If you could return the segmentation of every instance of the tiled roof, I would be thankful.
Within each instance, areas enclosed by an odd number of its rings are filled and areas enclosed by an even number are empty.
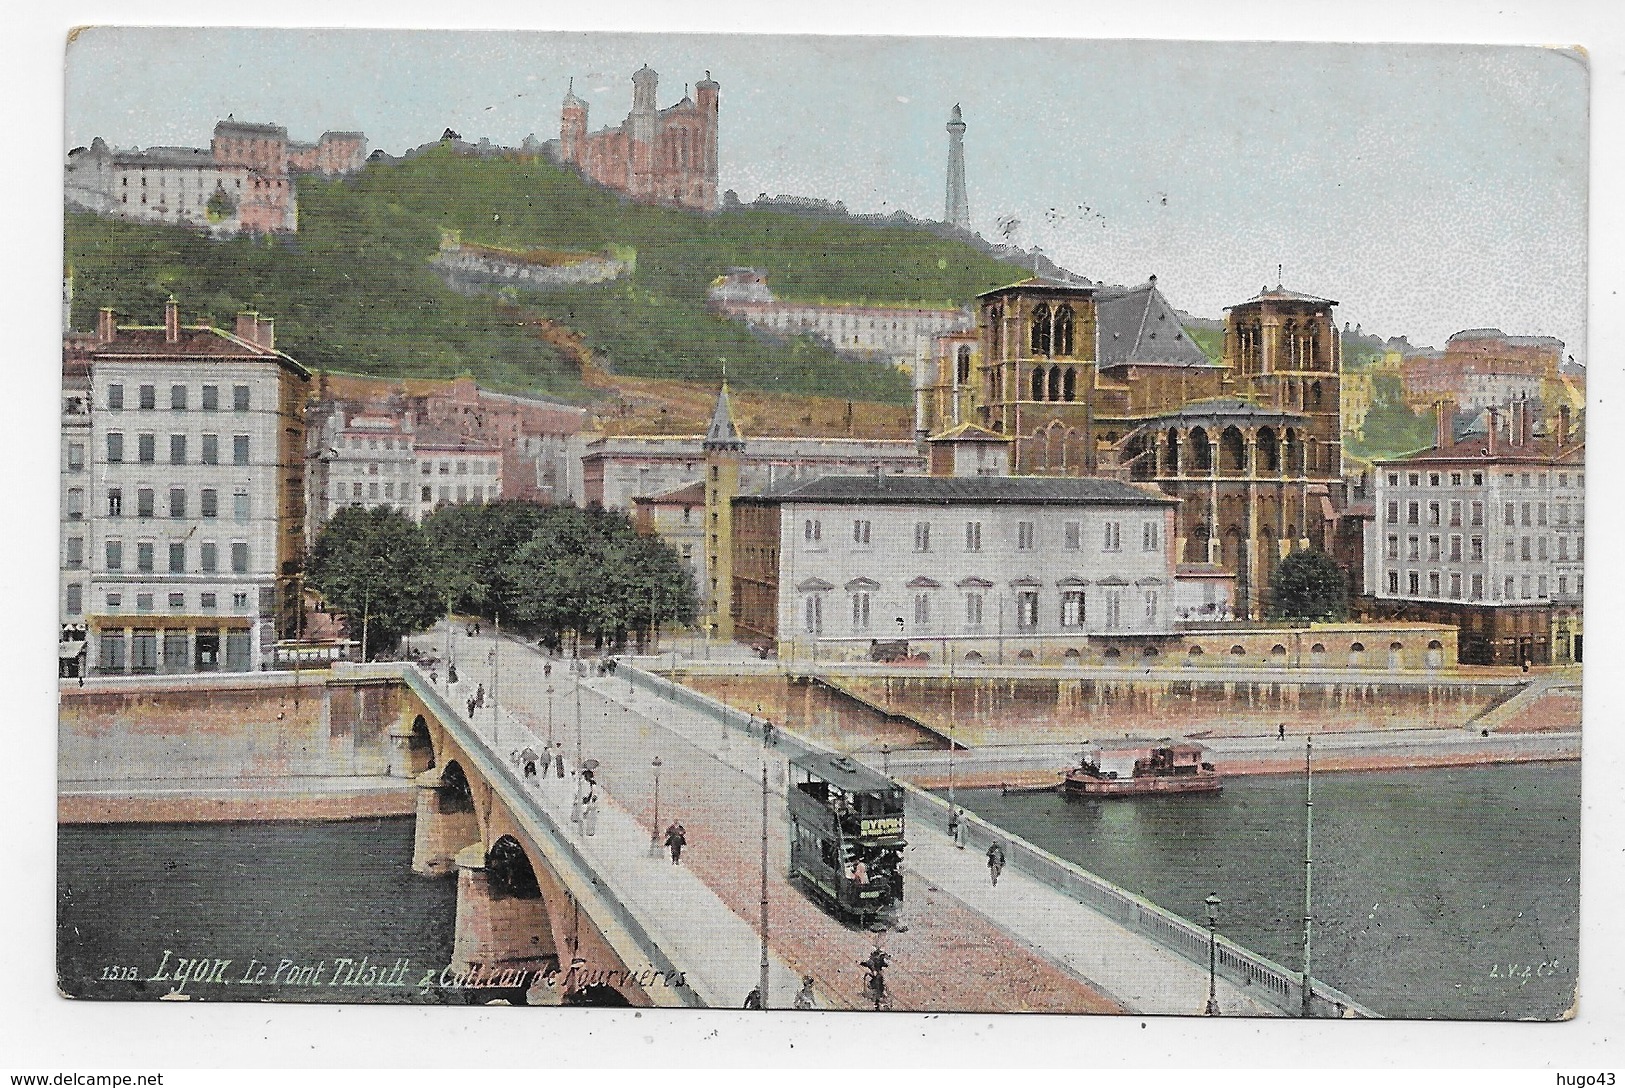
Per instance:
[[[1094,285],[1084,282],[1067,282],[1041,276],[1032,276],[1015,283],[981,293],[976,297],[985,298],[1016,290],[1038,290],[1076,292],[1090,295],[1095,289]]]
[[[115,361],[194,359],[259,359],[275,362],[303,378],[308,379],[312,376],[308,369],[285,353],[264,347],[212,326],[181,326],[176,342],[168,342],[163,326],[119,326],[114,340],[96,343],[92,350],[93,359]]]
[[[1095,293],[1100,367],[1130,363],[1147,363],[1192,366],[1212,366],[1208,356],[1190,339],[1176,313],[1152,280],[1132,288],[1102,288]]]
[[[1090,478],[1018,476],[984,477],[940,477],[897,475],[831,476],[791,484],[745,501],[773,502],[884,503],[915,505],[992,504],[1081,505],[1161,505],[1177,502],[1171,499],[1117,480]]]
[[[681,505],[692,505],[703,504],[705,500],[705,486],[703,481],[695,481],[652,496],[637,496],[632,500],[636,503],[643,503]]]
[[[1247,301],[1233,306],[1225,307],[1227,310],[1250,304],[1271,301],[1288,301],[1305,302],[1329,305],[1339,305],[1336,301],[1296,292],[1286,290],[1279,285],[1274,290],[1262,287],[1260,293]]]
[[[928,437],[925,441],[934,442],[959,441],[1008,442],[1014,441],[1011,437],[1000,434],[969,421],[966,421],[946,431]]]

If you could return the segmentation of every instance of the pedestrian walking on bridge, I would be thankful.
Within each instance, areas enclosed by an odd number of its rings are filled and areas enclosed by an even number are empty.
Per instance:
[[[665,832],[664,841],[669,850],[673,866],[680,864],[680,859],[683,848],[686,844],[686,832],[681,822],[673,822]]]
[[[995,842],[989,848],[987,854],[987,863],[991,877],[992,885],[996,887],[1000,875],[1006,863],[1005,851],[999,843]]]

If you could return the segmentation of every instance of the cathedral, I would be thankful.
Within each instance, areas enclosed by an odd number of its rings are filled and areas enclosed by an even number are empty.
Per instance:
[[[622,193],[640,203],[665,205],[706,212],[717,208],[717,137],[719,86],[709,74],[677,103],[662,110],[656,107],[658,74],[646,65],[633,74],[633,109],[619,126],[588,132],[588,103],[574,95],[573,81],[563,101],[559,141],[548,145],[553,160],[576,168],[588,180]]]
[[[1154,485],[1181,503],[1176,512],[1176,558],[1185,565],[1218,567],[1234,578],[1237,613],[1258,618],[1274,568],[1292,549],[1313,547],[1336,555],[1347,497],[1342,476],[1339,414],[1340,342],[1333,316],[1334,301],[1276,288],[1226,309],[1222,359],[1212,362],[1191,337],[1152,279],[1131,289],[1034,278],[980,295],[977,333],[940,339],[933,370],[918,392],[919,429],[931,435],[968,422],[1011,439],[1010,470],[1020,475],[1107,476]]]

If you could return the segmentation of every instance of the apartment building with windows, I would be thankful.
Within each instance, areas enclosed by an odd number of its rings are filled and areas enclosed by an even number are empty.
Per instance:
[[[1561,664],[1581,661],[1583,650],[1582,605],[1584,569],[1584,439],[1564,406],[1551,434],[1536,434],[1534,401],[1521,399],[1488,411],[1487,427],[1458,437],[1449,430],[1455,404],[1443,401],[1436,407],[1438,430],[1433,448],[1373,466],[1375,512],[1366,549],[1366,586],[1376,615],[1457,625],[1461,662],[1472,664]]]
[[[1173,635],[1174,558],[1171,538],[1176,500],[1127,483],[1099,478],[867,476],[820,478],[765,494],[734,498],[733,623],[742,636],[777,645],[781,656],[861,656],[873,640],[906,639],[936,660],[1025,662],[1063,654],[1062,642],[1075,658],[1102,640],[1160,638]]]
[[[439,507],[453,504],[494,502],[502,497],[502,451],[499,446],[431,428],[417,430],[411,451],[416,463],[415,497],[416,505],[415,520],[420,522]]]
[[[232,332],[205,325],[181,325],[177,303],[167,302],[162,326],[118,325],[113,310],[101,310],[94,335],[70,338],[67,355],[85,374],[89,423],[65,438],[64,555],[63,622],[85,624],[87,669],[94,674],[253,671],[294,627],[305,518],[303,409],[310,373],[276,348],[271,320],[241,313]]]

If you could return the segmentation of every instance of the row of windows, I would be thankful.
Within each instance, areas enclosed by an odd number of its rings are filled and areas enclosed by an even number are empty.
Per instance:
[[[204,411],[217,411],[220,405],[220,385],[206,384],[200,387],[200,409]],[[189,400],[189,386],[178,383],[169,387],[168,407],[173,410],[187,410]],[[157,386],[152,384],[142,384],[137,387],[137,408],[145,410],[152,410],[157,408]],[[108,384],[106,405],[109,410],[121,410],[125,408],[125,386],[121,383]],[[234,385],[232,389],[232,409],[239,412],[250,411],[250,385]]]
[[[1037,524],[1031,520],[1016,521],[1016,546],[1019,551],[1036,550],[1038,546]],[[1141,550],[1154,553],[1160,550],[1162,536],[1160,522],[1142,522],[1141,527]],[[1113,552],[1122,550],[1121,521],[1109,521],[1102,524],[1102,551]],[[933,522],[915,522],[914,527],[914,551],[919,552],[932,552]],[[1081,550],[1083,537],[1082,522],[1070,521],[1063,524],[1062,543],[1065,550]],[[982,550],[983,523],[978,520],[964,523],[964,550],[973,552]],[[872,544],[872,520],[855,518],[852,522],[851,542],[860,548]],[[818,545],[822,540],[822,519],[808,518],[803,521],[803,543]]]
[[[81,585],[70,585],[67,592],[66,609],[69,614],[77,615],[83,612],[83,593]],[[219,595],[213,591],[204,591],[197,595],[197,606],[200,611],[209,612],[219,609]],[[185,612],[188,607],[189,594],[183,592],[170,592],[164,596],[170,611]],[[142,592],[134,595],[134,607],[137,612],[151,612],[155,610],[156,593]],[[105,594],[105,611],[115,613],[123,610],[125,594],[121,591],[111,591]],[[249,605],[250,594],[244,590],[231,593],[231,608],[237,612],[247,612]]]
[[[192,572],[188,564],[190,548],[185,541],[167,543],[167,573],[184,574]],[[157,543],[150,541],[140,541],[135,544],[134,570],[141,573],[156,573]],[[219,545],[211,541],[203,541],[197,547],[197,572],[215,573],[220,570]],[[246,541],[235,541],[228,544],[229,568],[232,573],[248,573],[250,552]],[[121,539],[113,538],[105,541],[105,568],[109,571],[124,571],[125,567],[125,545]]]
[[[1013,600],[1014,632],[1036,631],[1040,624],[1040,592],[1036,589],[1025,589],[1016,593]],[[1082,628],[1086,621],[1085,592],[1081,589],[1065,589],[1059,595],[1057,617],[1060,628]],[[871,592],[861,591],[849,594],[852,631],[870,631],[873,609]],[[964,593],[963,606],[964,628],[981,629],[986,626],[986,594],[980,590]],[[1098,602],[1103,612],[1103,626],[1110,630],[1122,625],[1125,590],[1107,589]],[[806,634],[820,634],[823,630],[823,594],[813,593],[804,597],[803,624]],[[932,593],[919,593],[913,596],[913,622],[916,627],[930,627],[933,622],[934,599]],[[1146,588],[1141,595],[1144,619],[1149,623],[1157,619],[1160,600],[1160,590]]]
[[[362,482],[354,482],[347,486],[340,484],[335,490],[335,500],[354,502],[364,499],[407,500],[411,497],[411,485],[404,483],[400,484],[398,494],[396,483],[384,482],[380,493],[380,483],[372,482],[365,484],[365,495]],[[453,487],[442,485],[438,490],[438,501],[444,503],[472,501],[478,503],[486,501],[486,488],[482,485],[456,487],[453,499]],[[424,503],[436,502],[435,489],[428,484],[420,487],[420,501]],[[497,490],[494,486],[491,490],[492,499],[496,497]]]
[[[1559,525],[1584,525],[1584,504],[1562,502],[1550,504],[1543,502],[1507,502],[1503,504],[1502,521],[1503,526],[1545,526],[1554,522]],[[1464,508],[1469,516],[1469,525],[1478,526],[1485,525],[1485,504],[1479,500],[1464,504],[1460,499],[1447,502],[1430,501],[1425,504],[1414,500],[1405,503],[1405,524],[1416,524],[1461,526]],[[1400,524],[1400,501],[1391,499],[1386,506],[1386,524]]]
[[[1543,561],[1553,558],[1548,536],[1504,538],[1504,560],[1509,561]],[[1448,554],[1444,550],[1446,540],[1437,534],[1426,537],[1428,561],[1448,560],[1458,562],[1463,561],[1463,536],[1455,535],[1448,537]],[[1466,560],[1476,562],[1486,560],[1483,536],[1466,537],[1467,548]],[[1422,560],[1422,538],[1416,535],[1406,537],[1406,560]],[[1571,560],[1570,537],[1559,535],[1556,539],[1555,558],[1560,561]],[[1385,558],[1395,560],[1400,559],[1400,537],[1391,533],[1386,540]],[[1572,559],[1577,561],[1584,559],[1584,537],[1575,536]]]
[[[1424,476],[1428,487],[1452,486],[1457,487],[1463,486],[1464,480],[1470,479],[1471,486],[1480,487],[1485,483],[1485,472],[1474,471],[1469,473],[1457,472],[1410,472],[1405,474],[1405,483],[1411,487],[1421,487]],[[1546,488],[1552,475],[1542,470],[1541,472],[1502,473],[1503,487]],[[1571,474],[1567,472],[1556,473],[1556,486],[1565,488],[1570,486]],[[1387,483],[1391,488],[1400,486],[1401,473],[1390,471],[1387,475]],[[1575,473],[1573,486],[1584,487],[1584,473]]]
[[[200,437],[198,464],[220,464],[220,436],[216,434],[205,434]],[[126,443],[124,432],[112,431],[106,434],[106,461],[110,464],[121,464],[125,462]],[[136,463],[151,464],[156,462],[156,434],[139,432],[136,436]],[[168,463],[178,465],[188,463],[189,437],[184,434],[170,434],[168,445]],[[231,435],[231,464],[247,466],[250,462],[250,435]]]
[[[1544,599],[1548,597],[1550,582],[1548,575],[1514,577],[1509,575],[1504,578],[1502,599]],[[1426,572],[1426,595],[1435,598],[1445,596],[1446,577],[1441,571]],[[1405,573],[1405,591],[1410,597],[1423,596],[1423,572],[1412,570]],[[1469,600],[1483,600],[1485,580],[1483,574],[1472,574],[1467,584]],[[1463,574],[1453,572],[1448,575],[1448,598],[1463,599]],[[1389,569],[1386,580],[1388,594],[1400,595],[1401,572]],[[1566,574],[1557,577],[1558,594],[1565,597],[1569,594],[1570,579]],[[1583,574],[1574,578],[1574,593],[1583,596]]]
[[[197,516],[204,518],[220,517],[220,491],[214,488],[204,488],[199,491]],[[157,490],[150,488],[137,488],[134,516],[141,518],[153,518],[157,516],[156,506]],[[167,516],[178,519],[188,517],[189,503],[187,489],[177,487],[168,489]],[[125,488],[109,488],[106,492],[106,516],[112,518],[126,516]],[[66,513],[68,518],[78,520],[84,516],[84,489],[71,487],[66,494]],[[247,521],[251,515],[250,498],[247,489],[239,489],[232,494],[233,516],[237,521]]]

